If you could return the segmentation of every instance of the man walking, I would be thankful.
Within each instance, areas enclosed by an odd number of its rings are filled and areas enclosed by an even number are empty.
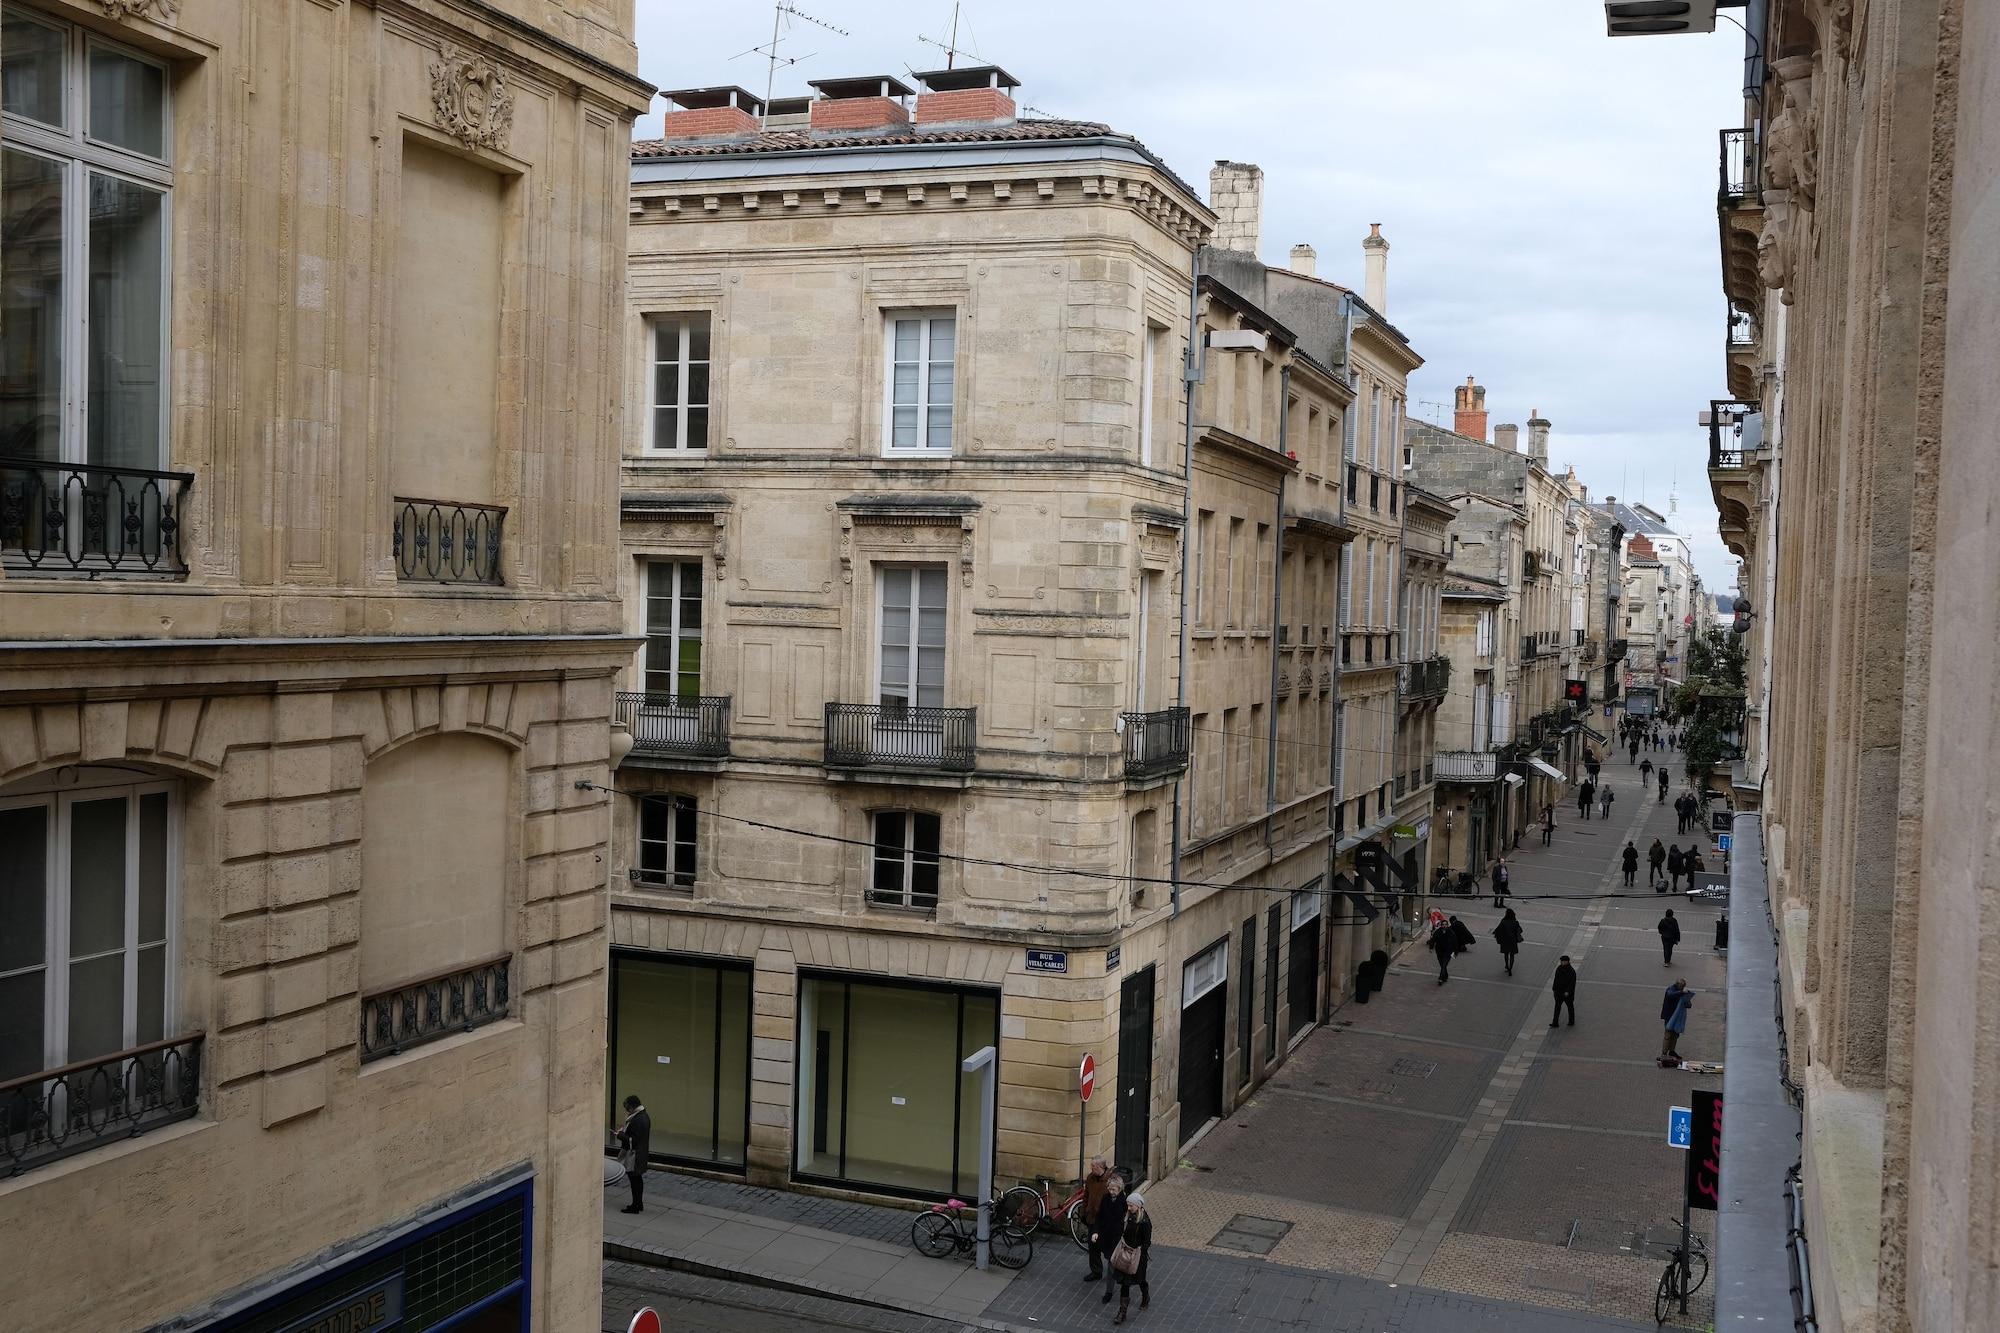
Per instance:
[[[1428,946],[1437,958],[1439,970],[1438,984],[1445,984],[1449,979],[1449,963],[1459,948],[1459,941],[1451,921],[1438,922],[1432,929],[1428,941]]]
[[[1575,1025],[1574,997],[1577,983],[1577,975],[1568,955],[1562,955],[1555,971],[1552,986],[1554,1001],[1554,1013],[1549,1027],[1556,1027],[1564,1009],[1568,1009],[1570,1027]]]
[[[1507,892],[1511,876],[1505,858],[1496,858],[1492,873],[1493,907],[1505,909]]]
[[[1680,879],[1685,870],[1684,856],[1677,845],[1669,848],[1666,860],[1666,866],[1670,879],[1672,892],[1680,892]]]
[[[1542,824],[1542,840],[1545,847],[1551,844],[1555,823],[1552,803],[1545,805]]]
[[[1587,822],[1590,818],[1591,806],[1595,796],[1596,784],[1593,778],[1580,785],[1578,797],[1580,816]]]
[[[1623,874],[1623,886],[1629,888],[1635,886],[1635,878],[1640,858],[1634,842],[1629,839],[1621,854],[1621,866]]]
[[[1615,792],[1607,785],[1599,792],[1600,813],[1602,818],[1609,820],[1612,803],[1615,798]]]
[[[1664,1065],[1678,1065],[1679,1059],[1677,1048],[1678,1039],[1685,1029],[1689,1009],[1695,992],[1688,988],[1685,978],[1679,978],[1669,987],[1663,1000],[1662,1015],[1665,1029],[1660,1063]]]
[[[1669,771],[1663,762],[1658,770],[1657,776],[1658,780],[1658,804],[1666,804],[1669,783]]]
[[[1110,1176],[1104,1156],[1099,1154],[1092,1157],[1083,1188],[1082,1214],[1093,1227],[1101,1211]],[[1089,1271],[1084,1280],[1088,1282],[1102,1281],[1104,1274],[1103,1255],[1097,1245],[1088,1246]],[[1365,1002],[1365,993],[1356,996]]]
[[[1672,909],[1668,908],[1656,927],[1662,944],[1665,966],[1671,966],[1674,950],[1681,938],[1681,929]]]
[[[1629,762],[1633,764],[1637,764],[1637,758],[1640,747],[1640,742],[1638,737],[1635,733],[1628,745]]]
[[[621,1148],[621,1164],[626,1172],[631,1194],[631,1203],[619,1211],[633,1215],[643,1211],[643,1177],[648,1165],[650,1150],[650,1116],[637,1095],[628,1095],[623,1102],[626,1118],[617,1132],[617,1138]]]
[[[1650,757],[1641,762],[1640,770],[1642,782],[1642,789],[1651,784],[1654,767],[1653,762]]]
[[[1649,886],[1655,887],[1656,892],[1664,892],[1666,881],[1664,870],[1666,851],[1660,840],[1655,837],[1648,852]]]

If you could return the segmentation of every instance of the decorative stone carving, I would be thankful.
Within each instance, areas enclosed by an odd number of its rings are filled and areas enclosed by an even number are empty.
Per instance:
[[[437,123],[467,146],[503,150],[511,130],[514,102],[500,69],[487,59],[442,43],[439,59],[428,66]]]
[[[1806,0],[1807,15],[1819,37],[1822,50],[1846,58],[1850,55],[1853,31],[1853,0]]]
[[[1791,193],[1799,207],[1810,209],[1813,205],[1817,180],[1817,108],[1813,93],[1813,60],[1804,56],[1788,56],[1775,61],[1772,68],[1782,82],[1783,106],[1772,119],[1764,141],[1766,173],[1772,186]]]
[[[180,0],[99,0],[107,16],[114,21],[122,21],[136,17],[151,18],[161,22],[171,22],[176,19]]]
[[[1794,300],[1789,285],[1795,269],[1795,247],[1804,243],[1802,236],[1794,236],[1794,221],[1788,202],[1780,198],[1767,201],[1765,217],[1757,248],[1757,266],[1759,279],[1768,288],[1782,291],[1784,303],[1788,305]]]

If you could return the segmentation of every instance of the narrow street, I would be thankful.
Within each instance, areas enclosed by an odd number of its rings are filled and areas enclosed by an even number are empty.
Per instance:
[[[1173,1176],[1148,1191],[1160,1243],[1238,1255],[1259,1236],[1278,1233],[1267,1253],[1273,1263],[1628,1319],[1650,1317],[1653,1291],[1678,1224],[1683,1153],[1664,1143],[1669,1106],[1687,1104],[1691,1087],[1720,1088],[1720,1078],[1658,1068],[1661,991],[1677,975],[1700,992],[1680,1052],[1690,1060],[1722,1058],[1724,958],[1712,949],[1718,907],[1647,891],[1643,860],[1633,896],[1622,897],[1617,858],[1629,836],[1643,854],[1654,837],[1675,844],[1673,807],[1640,799],[1639,774],[1619,756],[1603,773],[1618,795],[1611,821],[1581,821],[1570,803],[1547,850],[1534,832],[1512,859],[1516,910],[1527,934],[1514,977],[1505,976],[1491,930],[1501,915],[1486,898],[1446,902],[1480,937],[1440,986],[1428,953],[1412,947],[1392,970],[1387,990],[1365,1006],[1350,1004],[1304,1039],[1282,1071],[1241,1110],[1196,1141]],[[1576,1027],[1549,1028],[1551,973],[1566,952],[1580,972]],[[1655,925],[1668,905],[1684,920],[1673,967],[1663,966]],[[1689,1322],[1705,1324],[1711,1292],[1700,1291]],[[1709,1234],[1713,1218],[1695,1213],[1696,1230]]]

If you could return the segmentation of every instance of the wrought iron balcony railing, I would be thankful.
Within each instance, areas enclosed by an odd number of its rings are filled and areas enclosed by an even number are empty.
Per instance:
[[[1761,446],[1761,404],[1737,400],[1711,400],[1709,415],[1709,469],[1714,470],[1739,469],[1745,467],[1745,455]]]
[[[970,772],[976,765],[976,709],[826,703],[825,708],[825,764],[835,767],[881,767],[948,772]]]
[[[1498,761],[1495,752],[1488,751],[1438,751],[1433,760],[1435,778],[1440,781],[1490,781],[1496,778],[1498,771]]]
[[[198,1111],[202,1033],[195,1033],[0,1082],[0,1155],[7,1177],[106,1144],[128,1139],[160,1126],[193,1117]]]
[[[1616,663],[1622,660],[1627,656],[1629,649],[1629,644],[1628,640],[1621,638],[1611,641],[1607,654],[1607,665]]]
[[[1726,344],[1731,350],[1755,347],[1759,340],[1759,331],[1755,312],[1732,303],[1728,307]]]
[[[729,754],[731,696],[678,696],[670,693],[619,692],[615,695],[614,717],[626,727],[633,739],[633,756],[680,756],[696,758],[720,758]]]
[[[0,456],[0,563],[15,569],[88,575],[186,577],[188,567],[183,548],[185,499],[194,474],[83,464],[52,463],[25,457]]]
[[[363,1062],[398,1054],[407,1049],[497,1021],[508,1015],[510,1001],[511,955],[504,955],[470,965],[445,971],[364,996],[361,1003],[360,1058]]]
[[[1451,666],[1451,658],[1438,655],[1403,663],[1398,669],[1398,693],[1406,700],[1417,700],[1442,697],[1448,692]]]
[[[400,497],[394,499],[392,550],[400,580],[503,585],[501,557],[506,507],[490,505]]]
[[[1191,713],[1187,707],[1170,707],[1148,712],[1130,712],[1122,714],[1125,772],[1128,778],[1145,778],[1177,771],[1185,767],[1190,753]]]
[[[1531,660],[1537,658],[1541,651],[1541,645],[1536,634],[1528,634],[1523,636],[1521,654],[1522,660]]]
[[[1581,660],[1586,663],[1595,662],[1600,654],[1600,644],[1598,640],[1588,638],[1582,641],[1580,656]]]
[[[1725,208],[1760,200],[1758,180],[1758,155],[1753,131],[1747,128],[1726,128],[1720,131],[1719,182],[1718,203]]]

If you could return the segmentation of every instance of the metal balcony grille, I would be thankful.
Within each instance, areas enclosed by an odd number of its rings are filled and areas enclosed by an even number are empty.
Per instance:
[[[1709,468],[1713,470],[1739,469],[1745,466],[1745,453],[1754,448],[1761,435],[1756,420],[1761,415],[1761,404],[1736,400],[1711,400],[1709,416]]]
[[[509,1009],[511,954],[429,976],[363,997],[361,1004],[360,1057],[363,1062],[400,1053],[406,1049],[503,1019]]]
[[[202,1033],[196,1033],[45,1071],[0,1083],[0,1153],[8,1177],[101,1145],[135,1137],[153,1128],[193,1117],[198,1111]]]
[[[1726,207],[1759,200],[1757,149],[1753,133],[1749,128],[1727,128],[1720,131],[1719,176],[1719,203]]]
[[[188,568],[183,548],[185,498],[194,474],[77,464],[60,464],[13,456],[0,456],[0,563],[16,569],[89,575],[186,577]]]
[[[1177,771],[1186,765],[1190,750],[1190,708],[1171,707],[1149,712],[1130,712],[1123,714],[1125,773],[1130,778],[1142,778]]]
[[[708,758],[723,757],[729,754],[731,696],[678,696],[666,693],[620,692],[615,695],[614,716],[632,734],[634,755]]]
[[[971,772],[976,764],[976,708],[938,708],[830,703],[825,705],[825,764],[836,767],[884,767],[947,772]]]
[[[1490,751],[1442,751],[1435,754],[1433,763],[1436,779],[1443,781],[1492,781],[1498,774],[1496,755]]]
[[[504,581],[501,558],[506,507],[489,505],[399,497],[394,500],[392,551],[400,580],[501,585]]]

